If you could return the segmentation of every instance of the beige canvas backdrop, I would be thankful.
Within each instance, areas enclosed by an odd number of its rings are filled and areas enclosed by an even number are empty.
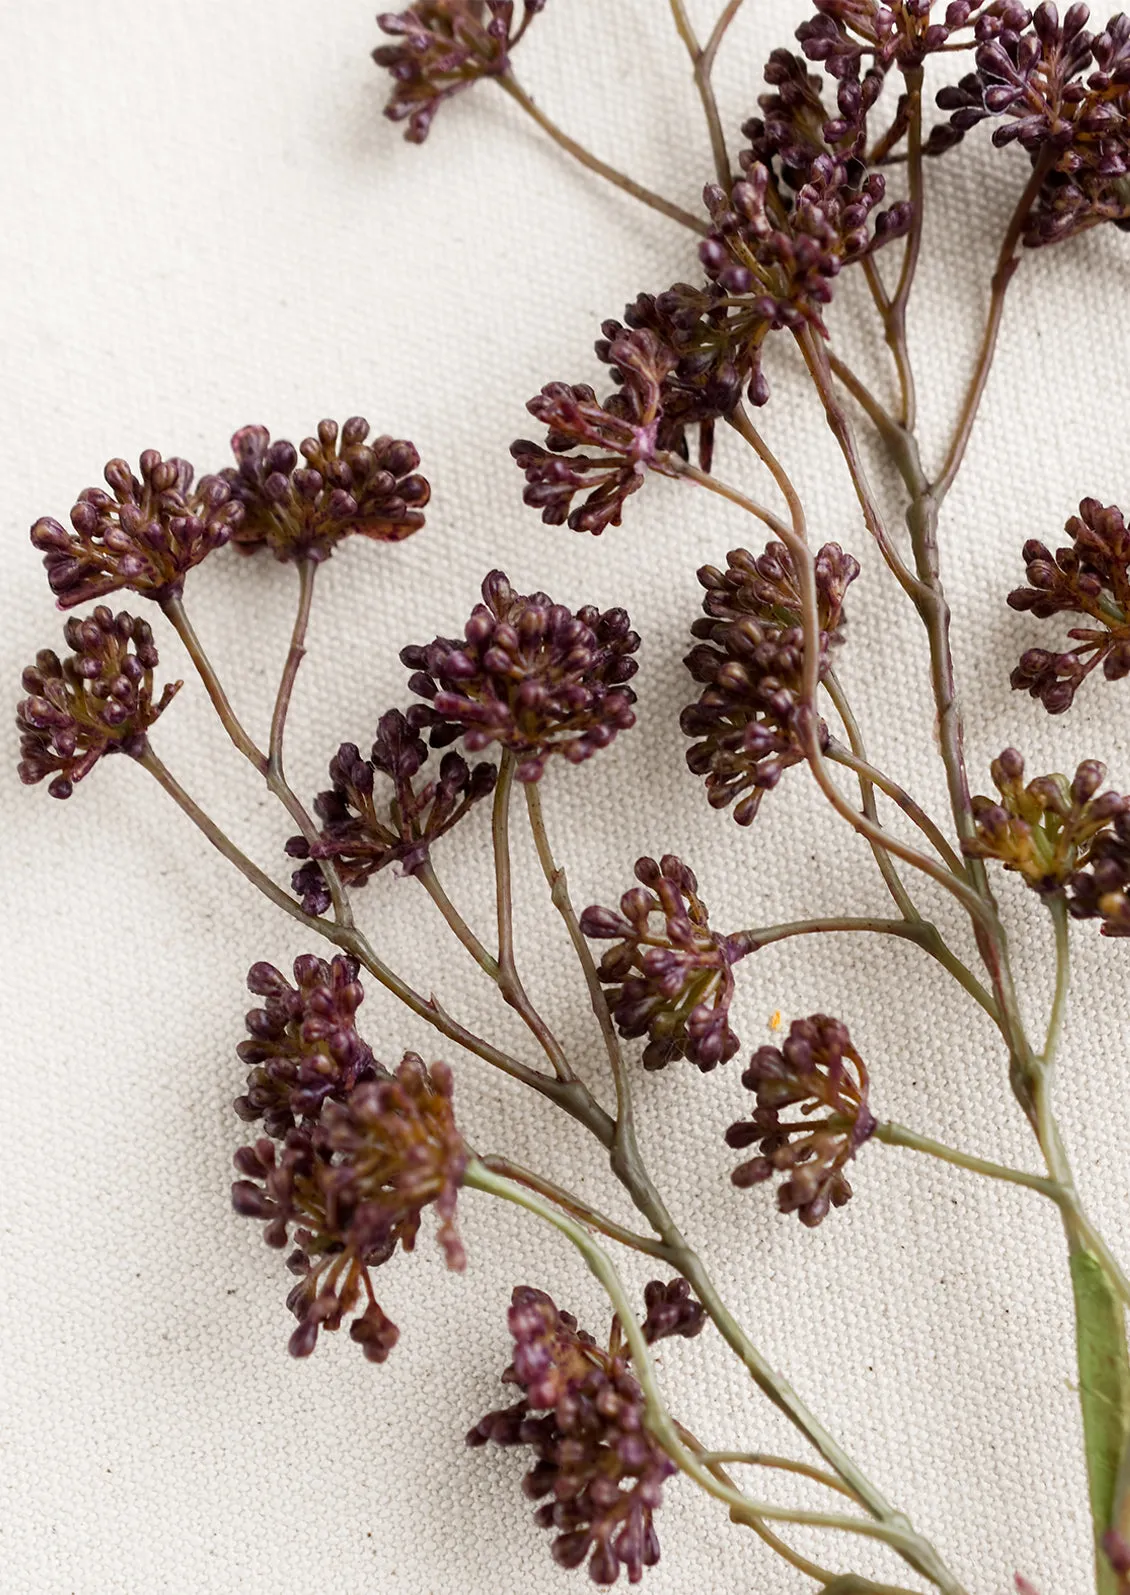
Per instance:
[[[490,566],[568,602],[624,603],[642,634],[639,727],[587,767],[546,778],[548,818],[579,902],[615,900],[640,852],[678,851],[695,867],[718,924],[729,929],[816,912],[884,910],[874,864],[794,772],[747,833],[708,809],[683,764],[676,714],[689,693],[680,658],[698,600],[694,568],[762,535],[738,513],[674,484],[652,481],[601,541],[543,527],[524,505],[506,445],[529,428],[522,404],[546,379],[601,380],[590,346],[602,317],[694,270],[692,239],[571,167],[489,84],[443,110],[425,149],[406,148],[383,118],[371,4],[193,0],[176,7],[60,0],[0,18],[4,153],[4,678],[14,700],[19,668],[60,632],[26,527],[40,513],[62,515],[108,457],[154,446],[218,469],[232,428],[254,420],[299,438],[322,416],[355,414],[417,442],[434,489],[427,530],[399,549],[352,543],[325,567],[289,739],[295,785],[312,795],[339,739],[369,739],[379,711],[406,698],[398,646],[459,625]],[[597,1331],[607,1318],[599,1293],[559,1238],[477,1197],[462,1203],[469,1273],[446,1275],[429,1240],[381,1272],[381,1296],[404,1336],[386,1367],[369,1367],[342,1336],[291,1362],[282,1262],[228,1206],[245,968],[258,958],[285,965],[308,941],[243,885],[134,766],[112,760],[64,805],[16,785],[12,735],[2,762],[4,1099],[0,1584],[13,1595],[290,1595],[325,1586],[350,1595],[494,1595],[565,1588],[519,1491],[520,1457],[463,1450],[467,1425],[502,1398],[507,1293],[517,1281],[546,1287]],[[1063,1249],[1053,1211],[1039,1200],[875,1145],[859,1160],[856,1201],[814,1234],[774,1214],[769,1192],[733,1192],[720,1130],[745,1107],[736,1063],[705,1079],[686,1066],[637,1082],[643,1145],[740,1318],[828,1424],[946,1552],[975,1595],[1005,1595],[1018,1568],[1046,1595],[1078,1595],[1090,1565]],[[966,472],[945,511],[943,546],[977,785],[1000,747],[1017,741],[1036,772],[1104,754],[1118,786],[1130,784],[1129,688],[1096,685],[1059,721],[1007,688],[1008,665],[1038,630],[1003,607],[1027,535],[1051,536],[1083,494],[1126,495],[1127,239],[1112,230],[1025,262]],[[765,951],[743,971],[739,1030],[757,1045],[772,1014],[843,1013],[871,1065],[878,1111],[987,1155],[1034,1165],[998,1046],[978,1010],[913,948],[831,939]],[[608,158],[690,206],[709,167],[700,115],[662,0],[553,0],[521,49],[519,73],[546,108]],[[803,486],[817,537],[843,539],[863,560],[842,668],[876,758],[942,811],[921,638],[871,551],[824,425],[784,349],[772,355],[767,433]],[[987,269],[1024,164],[975,140],[939,168],[911,331],[932,458],[953,420],[985,306]],[[1127,951],[1082,926],[1058,1098],[1087,1203],[1127,1257]],[[250,725],[263,733],[295,597],[290,570],[221,553],[190,579],[189,604]],[[785,1595],[804,1583],[684,1482],[668,1488],[652,1595]],[[286,827],[213,723],[192,679],[154,738],[180,779],[281,879]],[[456,1056],[459,1112],[473,1141],[538,1164],[623,1215],[593,1147],[476,1061]],[[520,1041],[411,882],[383,876],[358,902],[382,954],[470,1021]],[[714,1446],[786,1448],[795,1442],[710,1335],[661,1352],[672,1407]],[[602,1083],[590,1016],[523,841],[519,945],[530,983],[596,1083]],[[767,50],[788,40],[803,5],[749,0],[718,67],[727,127],[752,111]],[[1040,1024],[1050,991],[1049,927],[1005,886],[1032,1022]],[[478,924],[490,924],[482,816],[441,850],[445,878]],[[451,1052],[374,990],[361,1015],[378,1054]],[[836,325],[878,384],[890,382],[857,285],[844,282]],[[912,1579],[860,1541],[795,1540],[840,1565]],[[768,492],[736,447],[722,444],[719,471]],[[189,674],[177,645],[162,640],[168,674]]]

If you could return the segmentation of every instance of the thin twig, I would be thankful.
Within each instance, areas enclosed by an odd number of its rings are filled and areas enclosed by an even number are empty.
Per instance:
[[[933,820],[909,794],[888,776],[868,761],[832,739],[826,750],[826,757],[831,761],[852,770],[880,788],[913,822],[928,839],[948,865],[953,873],[964,879],[966,875],[965,865]]]
[[[631,1230],[593,1208],[579,1197],[546,1178],[500,1155],[488,1155],[480,1159],[485,1167],[542,1195],[588,1227],[625,1246],[668,1263],[671,1259],[664,1241]]]
[[[1066,1194],[1057,1181],[972,1156],[892,1122],[879,1123],[873,1138],[887,1145],[915,1150],[957,1167],[994,1179],[1033,1189],[1059,1204],[1066,1200]]]
[[[515,962],[514,949],[509,822],[516,763],[514,754],[507,749],[503,754],[495,787],[492,826],[498,932],[497,984],[504,999],[523,1020],[549,1059],[559,1080],[566,1082],[575,1081],[576,1076],[559,1042],[546,1022],[534,1007],[526,992]]]
[[[785,1471],[812,1479],[854,1501],[853,1492],[835,1476],[812,1465],[767,1453],[757,1452],[727,1451],[701,1451],[699,1459],[708,1464],[715,1463],[757,1466],[773,1470]]]
[[[685,7],[684,0],[668,0],[677,31],[690,57],[695,83],[705,114],[718,182],[729,192],[732,176],[723,127],[711,79],[713,56],[722,40],[717,25],[712,38],[713,49],[709,58],[699,43]],[[719,18],[723,31],[742,1],[727,7],[731,15]]]
[[[414,878],[422,885],[448,925],[461,943],[484,972],[497,983],[499,974],[497,961],[487,950],[451,901],[439,880],[429,858],[413,872]]]
[[[588,169],[651,208],[699,235],[705,236],[710,230],[706,223],[672,202],[653,192],[600,159],[567,134],[539,108],[509,71],[494,79],[507,93],[558,146]]]
[[[173,626],[190,657],[224,728],[237,749],[261,775],[266,775],[267,757],[257,746],[246,731],[235,712],[219,679],[189,619],[180,595],[161,600],[161,608]]]

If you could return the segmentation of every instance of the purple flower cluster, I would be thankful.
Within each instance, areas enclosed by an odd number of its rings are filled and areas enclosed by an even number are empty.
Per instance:
[[[610,987],[605,995],[620,1033],[627,1037],[649,1036],[642,1060],[646,1069],[659,1069],[684,1056],[705,1073],[733,1056],[741,1042],[728,1023],[734,992],[733,965],[753,949],[745,935],[723,936],[711,930],[693,871],[672,854],[658,862],[644,856],[634,866],[638,884],[622,895],[619,912],[597,906],[587,908],[581,918],[581,930],[591,939],[616,941],[603,956],[598,975]]]
[[[1130,799],[1110,790],[1098,795],[1107,767],[1095,759],[1081,762],[1072,781],[1060,774],[1044,775],[1024,784],[1024,761],[1018,750],[1009,748],[992,763],[991,774],[1000,795],[997,801],[981,795],[972,799],[977,835],[963,845],[966,855],[999,861],[1006,869],[1019,873],[1030,888],[1044,895],[1060,892],[1095,842],[1121,816],[1130,814]]]
[[[370,1272],[390,1258],[398,1245],[412,1251],[425,1206],[434,1206],[439,1220],[437,1236],[450,1268],[463,1269],[465,1258],[455,1225],[456,1201],[468,1155],[452,1115],[452,1077],[444,1063],[426,1068],[418,1056],[407,1052],[392,1077],[361,1079],[338,1096],[326,1094],[303,1120],[275,1139],[265,1135],[236,1152],[234,1162],[240,1176],[231,1189],[236,1212],[264,1222],[266,1244],[282,1249],[294,1238],[287,1266],[299,1277],[286,1302],[299,1322],[288,1343],[292,1356],[303,1357],[314,1351],[320,1329],[335,1330],[352,1314],[350,1334],[370,1361],[384,1362],[399,1335],[375,1299]],[[329,1003],[337,999],[338,1012],[325,1016],[331,1028],[349,1003],[330,988]]]
[[[305,439],[297,449],[287,439],[272,440],[266,427],[249,424],[235,433],[230,442],[238,464],[220,473],[234,501],[242,507],[243,516],[232,536],[236,547],[248,553],[267,546],[278,560],[326,560],[341,539],[355,532],[379,541],[401,541],[424,525],[423,509],[430,497],[429,483],[417,473],[420,457],[412,443],[383,436],[369,440],[369,422],[353,416],[340,428],[332,419],[319,422],[316,436]]]
[[[427,701],[408,712],[413,728],[428,728],[432,746],[442,746],[460,737],[467,751],[479,752],[496,743],[516,755],[518,780],[540,780],[549,757],[558,753],[571,763],[582,763],[635,723],[633,690],[626,685],[636,673],[639,640],[622,608],[602,612],[588,605],[574,613],[542,593],[522,595],[514,591],[503,572],[494,570],[482,583],[483,602],[475,607],[460,639],[436,638],[431,643],[402,649],[401,659],[413,672],[409,687]]]
[[[411,875],[427,861],[432,843],[451,829],[495,786],[496,768],[485,761],[472,767],[454,750],[444,754],[432,779],[415,780],[428,760],[428,748],[406,716],[395,708],[382,715],[368,760],[353,743],[341,744],[329,767],[331,787],[317,796],[313,809],[322,826],[316,842],[297,835],[286,843],[289,856],[305,860],[291,881],[307,913],[321,914],[329,907],[330,895],[319,861],[332,860],[344,885],[361,886],[377,872],[394,863]],[[378,799],[377,776],[381,776],[386,795]]]
[[[1038,647],[1025,651],[1011,675],[1011,685],[1040,700],[1050,714],[1058,714],[1070,707],[1082,682],[1100,664],[1106,680],[1120,680],[1130,673],[1130,535],[1121,511],[1089,497],[1081,502],[1078,516],[1068,519],[1065,529],[1072,542],[1053,553],[1042,543],[1032,538],[1022,548],[1028,584],[1008,594],[1010,607],[1044,620],[1059,614],[1082,614],[1093,623],[1067,632],[1076,646],[1059,653]]]
[[[522,1484],[527,1497],[541,1503],[534,1514],[537,1525],[556,1532],[551,1552],[558,1566],[575,1569],[587,1561],[590,1578],[599,1585],[613,1585],[624,1568],[632,1584],[661,1557],[652,1517],[662,1502],[662,1486],[676,1469],[646,1429],[644,1398],[621,1347],[618,1323],[608,1349],[603,1348],[543,1292],[524,1286],[515,1288],[508,1316],[515,1354],[502,1379],[523,1389],[523,1399],[509,1408],[488,1413],[467,1435],[468,1445],[530,1446],[535,1459]],[[664,1333],[694,1333],[693,1329],[674,1328]]]
[[[502,75],[508,70],[510,54],[533,18],[545,6],[545,0],[522,0],[520,21],[515,28],[516,0],[420,0],[401,13],[387,12],[378,16],[378,27],[398,42],[373,49],[373,60],[390,73],[394,86],[384,114],[393,121],[407,121],[405,136],[409,142],[422,143],[427,137],[433,119],[442,102],[484,77]]]
[[[805,759],[802,712],[806,709],[803,684],[804,644],[795,567],[784,545],[773,543],[756,559],[744,549],[730,553],[725,574],[708,565],[697,573],[707,595],[703,603],[706,618],[693,623],[692,634],[699,640],[684,662],[703,692],[681,715],[681,729],[694,740],[685,757],[692,772],[705,778],[709,803],[718,809],[735,803],[734,817],[742,826],[753,822],[765,792],[776,786],[786,769]],[[819,670],[821,679],[831,667],[831,650],[842,641],[844,595],[860,566],[837,545],[828,544],[816,555],[815,570],[821,628]],[[827,736],[821,723],[817,735]]]
[[[1089,7],[1072,3],[1061,20],[1056,6],[1045,2],[1032,11],[1013,0],[1000,0],[977,19],[975,69],[956,85],[939,90],[938,105],[951,113],[948,127],[934,130],[929,147],[934,153],[948,147],[984,119],[1000,119],[992,137],[999,147],[1016,141],[1047,175],[1025,227],[1024,240],[1030,247],[1058,242],[1107,220],[1130,226],[1130,203],[1124,182],[1130,173],[1130,16],[1119,12],[1098,34],[1088,30]]]
[[[1117,937],[1130,936],[1130,814],[1125,807],[1116,817],[1111,826],[1100,831],[1089,846],[1081,867],[1072,874],[1068,883],[1070,913],[1078,919],[1100,918],[1102,934]]]
[[[166,685],[157,701],[153,695],[153,672],[159,661],[148,624],[123,612],[115,616],[107,606],[98,606],[88,618],[70,617],[63,630],[71,654],[62,661],[52,650],[40,650],[34,665],[23,671],[22,686],[29,695],[17,705],[16,720],[20,735],[19,778],[26,784],[35,784],[52,775],[48,791],[56,798],[66,798],[104,755],[120,751],[136,758],[146,750],[148,730],[178,691],[181,683]]]
[[[84,489],[70,513],[70,530],[49,516],[37,520],[31,529],[31,542],[43,553],[49,584],[62,609],[126,588],[158,602],[180,595],[186,573],[239,530],[244,512],[226,484],[215,476],[205,476],[193,490],[193,467],[182,458],[163,459],[156,450],[146,450],[140,457],[140,481],[123,458],[109,461],[104,474],[110,492],[94,487]]]
[[[841,1021],[819,1014],[793,1022],[782,1048],[769,1045],[757,1049],[741,1082],[756,1094],[757,1104],[750,1120],[737,1121],[726,1133],[726,1144],[738,1150],[758,1145],[758,1154],[733,1170],[733,1183],[742,1189],[770,1179],[776,1172],[787,1175],[777,1191],[780,1211],[795,1212],[806,1227],[817,1227],[832,1207],[844,1206],[853,1193],[843,1169],[877,1127],[868,1105],[868,1073]],[[799,1106],[802,1116],[800,1120],[781,1120],[782,1111]],[[825,1118],[811,1117],[823,1109]]]
[[[861,59],[866,55],[884,70],[896,62],[903,71],[919,67],[928,55],[945,47],[952,37],[992,4],[992,0],[951,0],[938,21],[934,0],[813,0],[819,16],[797,28],[797,37],[808,60],[824,62],[829,73],[859,75]]]
[[[246,1122],[262,1121],[267,1135],[282,1140],[300,1119],[316,1119],[326,1098],[342,1101],[359,1082],[385,1074],[356,1030],[355,1015],[364,995],[355,958],[337,954],[329,963],[313,955],[301,955],[293,963],[293,986],[277,968],[263,961],[252,966],[247,978],[248,989],[265,1002],[248,1012],[245,1021],[248,1037],[236,1048],[240,1060],[250,1066],[245,1094],[234,1100],[235,1113]]]
[[[526,404],[529,412],[548,429],[545,448],[525,439],[511,445],[511,454],[526,476],[525,502],[540,511],[544,522],[598,535],[609,525],[620,525],[625,500],[640,487],[649,468],[670,475],[672,467],[665,463],[660,434],[664,383],[678,361],[652,329],[628,330],[615,324],[603,353],[620,385],[604,402],[588,386],[552,382]],[[579,507],[571,508],[575,495],[582,490],[588,494]],[[577,449],[600,452],[568,452]]]

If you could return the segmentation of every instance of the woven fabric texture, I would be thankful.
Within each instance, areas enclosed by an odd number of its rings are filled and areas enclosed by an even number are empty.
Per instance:
[[[110,457],[153,447],[219,469],[233,428],[254,421],[290,438],[354,413],[417,444],[434,491],[426,529],[397,548],[353,541],[325,566],[288,736],[292,780],[312,796],[340,739],[367,743],[380,711],[407,698],[399,647],[459,627],[491,566],[568,603],[624,604],[642,636],[638,726],[582,769],[552,768],[543,786],[548,823],[578,904],[616,901],[639,854],[675,851],[693,865],[718,926],[758,925],[818,912],[887,912],[873,859],[794,770],[748,832],[707,808],[677,727],[698,566],[765,537],[741,512],[683,484],[652,480],[601,540],[546,527],[524,505],[508,442],[532,430],[523,402],[548,379],[601,382],[591,345],[601,319],[695,271],[693,238],[572,165],[489,83],[442,109],[424,149],[407,147],[381,115],[387,84],[368,57],[378,38],[369,3],[58,1],[0,17],[0,113],[4,126],[4,680],[60,636],[28,524],[65,511]],[[606,1301],[561,1237],[482,1196],[461,1202],[469,1271],[450,1276],[430,1240],[381,1271],[381,1299],[403,1334],[388,1364],[373,1368],[339,1335],[301,1364],[287,1358],[286,1270],[228,1203],[247,966],[316,948],[228,868],[136,766],[112,759],[64,804],[17,785],[12,732],[1,764],[3,1141],[0,1241],[0,1584],[11,1595],[291,1595],[329,1586],[347,1595],[547,1595],[569,1587],[520,1493],[518,1455],[464,1450],[465,1429],[502,1398],[511,1286],[536,1284],[603,1333]],[[1080,1595],[1091,1575],[1065,1248],[1053,1205],[905,1152],[869,1145],[853,1174],[857,1198],[814,1233],[776,1214],[768,1190],[734,1191],[720,1132],[747,1107],[736,1061],[704,1078],[686,1064],[636,1079],[641,1140],[672,1207],[757,1344],[979,1595],[1006,1595],[1019,1569],[1043,1595]],[[1104,230],[1024,261],[967,465],[945,509],[942,542],[975,789],[1003,745],[1020,745],[1034,773],[1104,756],[1120,791],[1130,784],[1129,687],[1094,683],[1061,720],[1007,687],[1008,668],[1039,628],[1004,606],[1026,536],[1052,539],[1082,497],[1126,494],[1127,237]],[[917,949],[897,942],[829,937],[767,949],[745,967],[736,1025],[747,1046],[768,1038],[771,1015],[842,1014],[869,1063],[878,1112],[987,1157],[1036,1168],[1036,1148],[1009,1091],[1002,1047],[980,1009]],[[602,155],[690,208],[710,170],[701,112],[663,0],[551,0],[515,59],[519,76],[544,108]],[[766,433],[801,486],[816,537],[841,541],[862,560],[839,666],[874,756],[939,816],[946,810],[920,626],[869,544],[839,455],[794,357],[772,350]],[[1026,167],[974,138],[932,170],[926,254],[911,319],[926,452],[936,462],[957,413],[985,313],[989,267]],[[1130,1197],[1127,948],[1081,925],[1056,1099],[1087,1205],[1123,1257]],[[379,1057],[449,1056],[461,1119],[474,1144],[540,1167],[626,1220],[627,1203],[583,1134],[370,988],[360,1018]],[[292,570],[222,551],[190,578],[188,605],[249,726],[264,736],[296,598]],[[159,626],[163,663],[186,687],[153,736],[162,757],[194,795],[281,881],[288,824],[225,740],[176,640]],[[652,1595],[786,1595],[811,1586],[687,1482],[674,1480],[658,1519],[664,1561],[645,1581]],[[410,882],[383,875],[357,901],[382,955],[468,1023],[524,1048],[522,1032]],[[713,1447],[804,1451],[711,1333],[660,1349],[671,1409]],[[517,842],[518,947],[529,985],[598,1090],[608,1089],[584,992],[525,836]],[[807,11],[797,0],[747,0],[717,67],[727,129],[753,110],[763,61]],[[1038,1033],[1052,992],[1051,930],[1035,902],[1002,881],[1026,1011]],[[493,910],[483,814],[437,853],[448,888],[486,935]],[[893,381],[861,284],[842,280],[836,334],[884,393]],[[915,1586],[910,1571],[870,1542],[797,1530],[792,1542],[828,1563]],[[771,487],[746,449],[722,439],[717,472],[762,497]],[[920,899],[971,956],[967,933],[929,885]]]

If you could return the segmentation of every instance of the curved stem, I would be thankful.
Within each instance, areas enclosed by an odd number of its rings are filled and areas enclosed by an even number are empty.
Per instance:
[[[204,686],[220,720],[236,748],[253,766],[259,773],[265,775],[267,770],[267,758],[247,733],[235,712],[217,675],[190,621],[180,596],[161,600],[161,607],[184,646]]]
[[[413,872],[415,878],[424,888],[457,938],[484,972],[497,984],[499,973],[497,961],[487,950],[451,901],[439,880],[429,858]]]
[[[871,932],[890,935],[915,943],[946,968],[999,1027],[1000,1017],[993,998],[972,972],[950,949],[935,924],[915,915],[913,919],[894,919],[837,917],[804,920],[751,929],[740,933],[751,942],[751,951],[795,936],[837,932]]]
[[[933,485],[934,496],[940,501],[945,497],[958,473],[968,445],[994,357],[1008,288],[1019,262],[1018,249],[1024,226],[1055,158],[1054,152],[1048,147],[1039,157],[1013,214],[1003,241],[992,280],[989,310],[976,365],[944,464]]]
[[[1042,1057],[1043,1067],[1050,1078],[1054,1068],[1065,1015],[1071,975],[1070,948],[1070,925],[1066,899],[1060,895],[1048,899],[1048,906],[1053,922],[1056,952],[1056,970],[1054,995]]]
[[[568,135],[542,111],[508,71],[494,80],[558,146],[588,169],[641,202],[697,234],[704,236],[710,231],[706,223],[672,202],[653,192],[600,159]]]
[[[866,751],[861,731],[845,692],[834,671],[830,669],[825,676],[823,684],[842,723],[853,753],[866,762]],[[870,847],[881,875],[896,905],[906,920],[916,920],[920,917],[889,853],[876,842],[869,842]],[[867,774],[859,774],[861,808],[866,818],[873,824],[878,825],[879,821],[874,792],[874,784]]]
[[[135,761],[157,780],[159,784],[219,852],[266,897],[294,919],[324,935],[331,935],[333,928],[330,923],[307,913],[298,902],[273,880],[241,850],[184,789],[148,744]]]
[[[906,430],[913,430],[916,419],[916,402],[914,378],[907,345],[906,312],[920,256],[925,204],[923,172],[922,110],[923,68],[919,66],[906,70],[908,151],[907,156],[909,196],[912,214],[898,283],[884,319],[886,339],[893,355],[899,380],[901,396],[899,422]]]
[[[575,1081],[576,1076],[559,1042],[528,997],[516,966],[514,954],[509,821],[516,762],[514,754],[507,749],[503,754],[495,787],[492,826],[498,932],[497,984],[504,999],[522,1019],[546,1054],[559,1080],[566,1082]]]
[[[767,1453],[734,1451],[709,1451],[700,1453],[700,1459],[708,1465],[712,1463],[758,1466],[773,1470],[780,1470],[812,1479],[854,1501],[852,1491],[833,1475],[812,1465]]]
[[[840,1514],[791,1509],[753,1499],[715,1476],[685,1442],[662,1399],[648,1347],[634,1314],[632,1303],[608,1255],[583,1227],[535,1194],[507,1180],[472,1159],[464,1174],[464,1184],[526,1208],[561,1232],[575,1246],[608,1295],[630,1350],[634,1372],[644,1396],[648,1431],[676,1465],[704,1489],[742,1516],[839,1530],[886,1542],[948,1595],[965,1595],[960,1586],[932,1547],[900,1515],[890,1512],[879,1521]]]
[[[485,1167],[547,1198],[571,1216],[588,1227],[625,1246],[670,1264],[669,1250],[662,1241],[631,1230],[593,1208],[579,1197],[548,1179],[500,1155],[487,1155],[480,1159]]]
[[[713,49],[709,60],[700,45],[686,10],[684,0],[668,0],[677,31],[691,60],[695,83],[704,111],[710,138],[716,174],[719,182],[728,192],[732,176],[723,128],[711,81],[711,66],[721,37],[717,25],[711,38]],[[737,0],[726,8],[730,16],[723,15],[723,32],[742,1]]]
[[[885,1122],[879,1124],[873,1133],[875,1139],[887,1145],[906,1148],[927,1154],[952,1165],[984,1176],[1033,1189],[1061,1205],[1068,1197],[1057,1181],[972,1156],[895,1123]]]
[[[291,787],[285,775],[283,749],[286,724],[295,681],[306,651],[305,641],[312,605],[317,563],[304,558],[298,563],[299,595],[297,612],[272,715],[267,765],[265,775],[268,788],[283,804],[308,843],[317,842],[319,834],[316,824]],[[337,868],[332,859],[317,858],[317,862],[330,895],[336,921],[348,925],[353,923],[352,911]]]
[[[555,861],[544,822],[539,783],[528,783],[525,788],[528,817],[540,865],[550,889],[552,903],[562,918],[585,978],[592,1009],[600,1027],[613,1079],[617,1103],[616,1120],[618,1139],[634,1139],[632,1128],[632,1103],[626,1067],[620,1042],[589,944],[582,931],[569,894],[566,873]]]
[[[880,788],[913,822],[932,844],[954,874],[964,879],[966,875],[965,863],[956,853],[936,824],[915,800],[882,771],[833,739],[826,748],[826,756],[830,761],[852,770]]]

